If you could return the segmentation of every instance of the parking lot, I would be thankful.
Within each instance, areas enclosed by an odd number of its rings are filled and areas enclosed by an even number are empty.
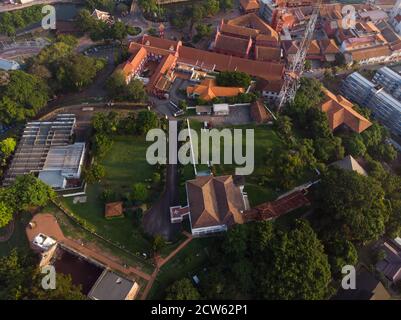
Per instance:
[[[210,115],[212,116],[191,116],[192,119],[199,121],[206,121],[210,123],[213,127],[217,126],[236,125],[247,124],[252,122],[250,114],[250,106],[231,106],[229,115],[225,116],[216,116]]]

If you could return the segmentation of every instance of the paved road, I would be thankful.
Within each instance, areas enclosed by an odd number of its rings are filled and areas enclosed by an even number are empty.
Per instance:
[[[0,13],[3,12],[12,11],[40,4],[46,4],[65,3],[81,3],[81,1],[79,0],[37,0],[30,2],[31,3],[12,5],[14,4],[1,4],[0,7]]]
[[[148,212],[144,214],[143,225],[145,231],[152,236],[161,235],[168,241],[172,241],[180,229],[180,224],[172,224],[170,221],[170,215],[169,208],[179,203],[178,185],[179,183],[178,178],[177,165],[169,164],[167,167],[166,182],[165,189],[159,200],[156,202]]]
[[[158,201],[154,204],[150,210],[144,214],[143,225],[145,231],[149,234],[154,236],[157,235],[161,235],[166,239],[172,241],[180,228],[180,224],[172,224],[170,221],[170,216],[169,207],[179,204],[179,198],[178,187],[179,183],[178,174],[178,168],[176,164],[168,164],[167,167],[165,189]],[[177,121],[173,120],[169,123]]]

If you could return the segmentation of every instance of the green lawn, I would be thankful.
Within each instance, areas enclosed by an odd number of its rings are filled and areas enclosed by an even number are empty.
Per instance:
[[[106,157],[99,162],[105,167],[106,173],[105,177],[101,182],[88,186],[86,191],[87,197],[87,202],[83,204],[73,204],[73,197],[63,199],[66,207],[85,220],[94,227],[97,233],[121,245],[135,254],[149,253],[151,246],[150,241],[143,236],[140,224],[135,226],[133,217],[131,213],[126,214],[124,218],[120,218],[108,220],[104,219],[104,200],[101,198],[103,189],[108,189],[112,190],[121,196],[130,192],[133,184],[137,182],[141,182],[146,183],[145,179],[151,179],[154,168],[146,162],[146,153],[147,143],[144,137],[128,136],[118,136],[112,139],[114,141],[111,149],[106,156]]]
[[[274,189],[264,186],[260,186],[258,183],[260,178],[264,173],[266,167],[265,158],[266,153],[269,148],[274,149],[280,147],[282,143],[279,137],[272,127],[264,125],[247,124],[247,125],[230,126],[224,128],[235,129],[254,129],[254,170],[252,174],[245,177],[245,190],[248,194],[251,206],[256,205],[276,198],[278,194]],[[215,164],[214,168],[217,175],[235,174],[235,168],[239,166],[235,164]],[[197,131],[199,136],[201,131],[202,123],[195,120],[191,120],[191,128]],[[223,142],[221,144],[221,161],[223,161]],[[201,171],[206,165],[197,165],[198,171]],[[243,139],[243,155],[245,152],[245,139]],[[245,137],[245,131],[243,131],[243,137]],[[208,149],[212,150],[211,145]]]
[[[210,238],[195,238],[173,258],[165,265],[161,268],[157,277],[149,294],[148,299],[152,300],[157,299],[163,299],[165,296],[165,291],[172,283],[185,277],[190,278],[202,270],[208,263],[209,257],[209,253],[207,248],[212,247],[214,242],[220,240],[219,237],[212,237]]]
[[[12,236],[8,241],[4,242],[0,242],[0,257],[8,255],[13,248],[19,249],[24,251],[29,249],[29,245],[25,230],[26,226],[29,222],[32,216],[28,213],[17,214],[16,219],[15,225],[14,232]]]

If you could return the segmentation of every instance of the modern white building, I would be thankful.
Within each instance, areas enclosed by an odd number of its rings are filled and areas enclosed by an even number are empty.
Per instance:
[[[401,101],[397,100],[393,96],[386,92],[384,88],[370,81],[357,72],[354,72],[347,77],[343,82],[341,90],[344,96],[363,107],[367,107],[372,110],[372,115],[379,120],[391,131],[401,136]]]
[[[380,85],[384,88],[386,92],[392,95],[395,99],[400,100],[401,100],[401,75],[391,69],[387,67],[383,67],[378,70],[377,71],[372,80],[375,83]]]
[[[10,71],[11,70],[16,70],[20,69],[20,65],[18,62],[11,60],[4,59],[0,58],[0,70]]]
[[[71,145],[54,147],[50,149],[47,155],[46,160],[42,169],[39,173],[38,178],[55,189],[65,189],[67,184],[67,179],[80,179],[82,168],[84,162],[85,148],[85,143],[75,143]]]
[[[394,7],[391,11],[389,15],[390,17],[390,22],[391,24],[394,28],[397,33],[401,35],[401,0],[398,0]]]

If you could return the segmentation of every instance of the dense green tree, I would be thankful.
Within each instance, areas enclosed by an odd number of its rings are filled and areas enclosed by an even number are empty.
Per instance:
[[[0,142],[0,151],[2,155],[3,159],[6,159],[14,152],[16,145],[17,144],[15,139],[10,137],[5,139]]]
[[[232,9],[234,6],[234,1],[232,0],[219,0],[220,5],[220,9],[221,8],[225,11]]]
[[[23,253],[13,249],[9,255],[0,258],[0,299],[5,300],[82,300],[86,298],[80,291],[81,288],[73,285],[70,276],[66,276],[58,273],[56,276],[56,289],[50,290],[44,290],[41,286],[41,280],[43,276],[40,272],[37,266],[37,262],[33,255]]]
[[[353,134],[342,140],[347,154],[349,154],[353,156],[354,157],[360,157],[364,156],[367,150],[362,138],[359,134]]]
[[[224,71],[217,74],[216,79],[217,85],[224,86],[244,87],[246,88],[250,85],[251,81],[251,77],[247,74],[243,72],[235,71]]]
[[[0,86],[0,95],[2,98],[0,101],[0,119],[2,123],[8,124],[14,121],[19,121],[36,115],[39,110],[45,106],[49,97],[48,94],[48,89],[44,81],[36,76],[25,73],[24,71],[17,70],[10,72],[9,82],[4,86]]]
[[[0,201],[0,228],[3,227],[7,226],[13,218],[14,209],[9,203],[2,201]]]
[[[97,182],[98,182],[105,176],[106,172],[104,166],[101,165],[97,163],[93,163],[90,167],[90,168],[84,171],[84,175],[86,182],[90,183],[91,184]]]
[[[145,100],[147,95],[143,84],[140,80],[136,79],[132,79],[127,85],[124,74],[120,71],[115,71],[112,75],[107,82],[106,85],[109,97],[115,100],[120,101],[141,102]]]
[[[59,70],[56,77],[59,83],[65,88],[69,89],[73,91],[80,90],[92,83],[94,78],[98,72],[105,66],[105,62],[101,60],[96,60],[86,56],[78,54],[72,54],[66,59],[60,60],[58,66]]]
[[[185,278],[182,279],[178,281],[177,281],[170,286],[167,290],[167,295],[166,299],[169,300],[198,300],[200,299],[200,295],[198,291],[193,285],[189,279]]]
[[[141,183],[135,183],[132,187],[132,196],[133,200],[141,202],[145,202],[149,197],[149,192],[145,184]]]
[[[33,206],[45,206],[49,201],[55,197],[55,193],[52,188],[40,180],[35,177],[31,174],[27,174],[25,175],[17,176],[17,177],[11,188],[11,189],[15,196],[16,200],[16,205],[19,210],[26,210]]]
[[[94,151],[97,156],[101,158],[105,156],[112,146],[113,142],[111,138],[107,135],[103,133],[99,133],[94,136]]]
[[[159,120],[156,113],[152,111],[145,110],[138,112],[136,131],[140,134],[145,134],[150,130],[154,128],[158,128],[159,126]]]
[[[260,284],[260,288],[265,299],[281,299],[290,300],[294,299],[307,300],[311,300],[326,299],[329,292],[328,288],[331,278],[330,267],[322,245],[313,230],[306,221],[301,220],[297,220],[293,229],[287,232],[277,232],[276,236],[270,247],[268,267],[262,274],[262,280]]]
[[[216,15],[220,10],[220,5],[219,0],[206,0],[205,6],[205,10],[207,15],[212,16]]]
[[[318,190],[317,204],[319,215],[319,222],[323,232],[328,232],[341,233],[345,239],[354,242],[365,242],[377,239],[385,232],[385,225],[389,217],[389,210],[388,205],[384,199],[385,193],[379,182],[372,178],[363,176],[352,171],[347,171],[335,168],[331,168],[322,178]]]

